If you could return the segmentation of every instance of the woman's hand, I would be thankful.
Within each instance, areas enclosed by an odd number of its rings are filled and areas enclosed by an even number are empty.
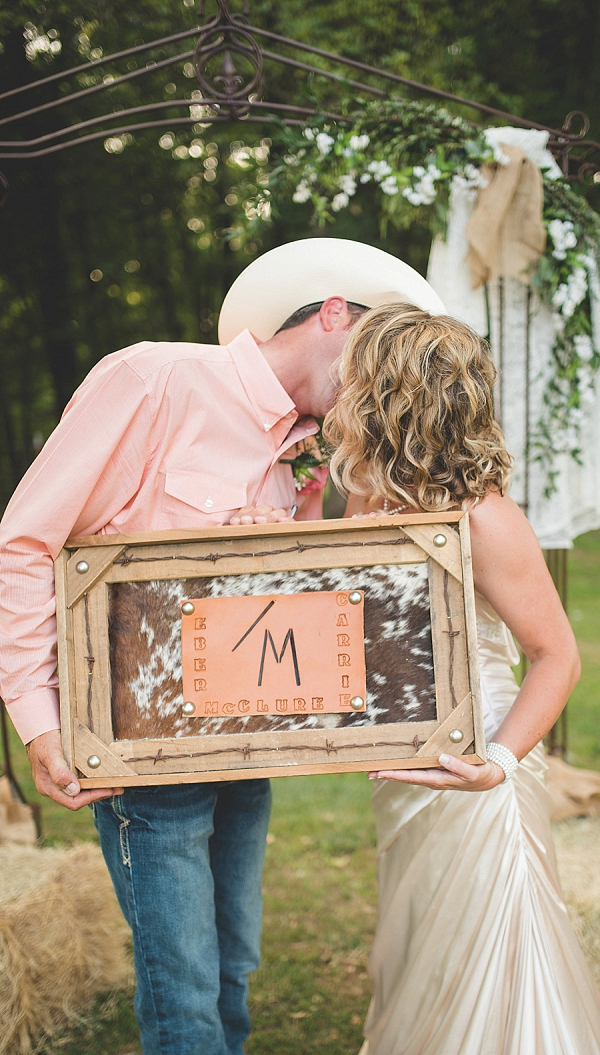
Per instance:
[[[289,522],[294,519],[289,510],[281,508],[275,508],[269,505],[261,505],[257,506],[245,506],[233,515],[230,521],[231,525],[241,525]]]
[[[505,775],[501,767],[493,762],[489,761],[482,765],[469,764],[454,756],[443,754],[439,756],[440,768],[422,769],[411,769],[369,772],[369,779],[386,779],[408,784],[427,787],[437,790],[488,791],[504,781]]]

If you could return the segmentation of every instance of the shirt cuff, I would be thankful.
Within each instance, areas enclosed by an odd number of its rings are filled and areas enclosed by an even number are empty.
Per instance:
[[[7,712],[21,740],[26,744],[36,737],[46,732],[60,728],[60,715],[58,690],[45,688],[27,693],[7,706]]]

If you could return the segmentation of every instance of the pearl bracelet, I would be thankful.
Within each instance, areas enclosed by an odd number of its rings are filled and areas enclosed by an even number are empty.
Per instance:
[[[517,768],[519,763],[515,755],[506,746],[493,742],[489,742],[486,746],[487,759],[499,765],[505,774],[504,780],[510,780]]]

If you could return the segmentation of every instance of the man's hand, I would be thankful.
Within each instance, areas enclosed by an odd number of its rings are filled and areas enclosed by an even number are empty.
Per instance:
[[[123,793],[123,789],[98,789],[82,790],[75,774],[69,770],[63,754],[60,731],[52,730],[33,739],[27,746],[34,781],[38,792],[71,810],[77,810],[95,801]]]
[[[272,523],[289,522],[293,520],[293,516],[291,516],[289,511],[281,508],[275,508],[269,505],[261,505],[256,507],[252,506],[246,506],[239,510],[230,520],[230,524],[235,525],[261,524]]]

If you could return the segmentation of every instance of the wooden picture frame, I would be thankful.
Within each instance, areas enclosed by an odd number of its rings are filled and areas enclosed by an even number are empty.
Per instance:
[[[342,520],[71,538],[55,562],[62,734],[66,761],[79,772],[83,787],[107,787],[435,766],[442,750],[475,764],[485,762],[473,586],[467,513],[417,514]],[[283,595],[323,590],[337,591],[337,604],[364,603],[367,706],[354,714],[349,706],[362,697],[339,696],[343,714],[275,714],[260,718],[238,713],[226,720],[217,710],[186,716],[193,705],[182,696],[180,641],[182,606],[191,597]],[[336,668],[332,658],[331,679],[349,687],[349,676]],[[272,665],[284,656],[272,639]],[[310,712],[310,705],[299,696],[293,705]],[[229,706],[248,711],[248,699]],[[258,699],[259,711],[269,708]]]

